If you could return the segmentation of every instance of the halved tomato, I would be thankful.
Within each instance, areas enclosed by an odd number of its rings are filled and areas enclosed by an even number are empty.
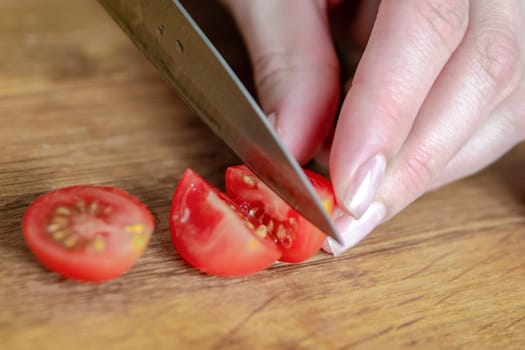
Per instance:
[[[280,257],[281,253],[267,233],[264,226],[259,224],[254,218],[246,214],[232,201],[216,188],[207,182],[191,169],[187,169],[177,186],[172,202],[170,214],[170,224],[172,241],[175,249],[189,264],[206,273],[221,276],[239,276],[254,273],[269,267]]]
[[[24,237],[30,249],[47,268],[69,278],[86,281],[105,281],[119,276],[129,270],[140,256],[147,245],[154,228],[154,219],[145,205],[125,191],[113,187],[88,185],[80,185],[63,188],[44,194],[33,202],[27,209],[22,224]]]
[[[259,223],[263,225],[274,240],[282,252],[280,261],[294,263],[304,261],[318,252],[326,237],[324,233],[304,218],[279,197],[244,165],[229,167],[226,171],[226,194],[248,214],[256,218]],[[305,169],[306,174],[323,203],[325,209],[329,214],[333,211],[335,200],[331,184],[327,179],[316,173]]]

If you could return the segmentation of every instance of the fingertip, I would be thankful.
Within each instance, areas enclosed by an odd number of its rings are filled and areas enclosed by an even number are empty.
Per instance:
[[[378,226],[384,221],[387,213],[384,204],[380,202],[373,202],[368,208],[362,216],[358,219],[348,215],[341,214],[334,219],[334,223],[343,238],[343,242],[339,243],[329,237],[327,238],[322,247],[323,250],[336,256],[340,255],[358,244],[373,231]]]
[[[245,40],[253,66],[255,84],[259,101],[264,111],[275,116],[273,123],[283,142],[293,155],[302,163],[309,161],[328,133],[338,105],[340,78],[339,65],[332,41],[328,19],[327,2],[294,0],[294,1],[266,0],[262,1],[245,1],[231,2],[230,6]]]
[[[275,93],[280,96],[279,101],[272,106],[274,111],[271,115],[271,123],[287,148],[298,161],[303,164],[311,160],[330,134],[339,103],[339,96],[340,92],[337,73],[333,70],[328,71],[324,74],[313,74],[307,70],[290,78],[289,82],[276,87]],[[262,98],[263,102],[270,100]]]

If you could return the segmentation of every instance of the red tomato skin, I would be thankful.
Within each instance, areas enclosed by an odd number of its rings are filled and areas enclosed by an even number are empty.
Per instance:
[[[255,215],[266,224],[272,220],[274,238],[282,253],[280,261],[294,263],[305,261],[318,252],[326,238],[325,234],[294,210],[258,178],[244,165],[230,166],[226,171],[226,192],[229,197],[248,213],[252,212],[254,208],[260,208]],[[323,202],[329,214],[333,211],[335,200],[331,184],[325,177],[306,169],[304,171]],[[275,229],[280,225],[286,226],[288,234],[286,241],[280,241],[275,235]],[[262,209],[265,213],[260,215]],[[246,181],[246,175],[250,180]],[[290,219],[294,221],[292,226]]]
[[[154,220],[152,214],[142,202],[127,192],[111,186],[83,185],[78,185],[61,188],[44,194],[31,203],[25,213],[22,223],[24,238],[29,248],[42,264],[49,269],[67,278],[87,282],[103,282],[119,277],[130,269],[145,249],[154,230]],[[50,233],[46,231],[47,221],[54,217],[52,210],[58,207],[65,207],[70,208],[77,200],[92,201],[97,201],[98,205],[104,205],[104,208],[112,207],[103,221],[104,230],[100,232],[103,240],[99,247],[103,246],[99,252],[88,247],[68,249],[51,238]],[[126,227],[137,228],[140,232],[126,232]]]
[[[280,256],[280,251],[269,238],[261,239],[255,235],[256,221],[244,214],[241,209],[221,192],[206,181],[191,169],[187,169],[178,184],[173,197],[170,213],[170,228],[173,246],[178,253],[187,263],[205,273],[213,275],[231,277],[249,275],[260,271],[272,265]]]

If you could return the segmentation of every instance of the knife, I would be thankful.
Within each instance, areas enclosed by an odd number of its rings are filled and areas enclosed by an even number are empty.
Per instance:
[[[291,206],[322,231],[339,242],[343,241],[328,215],[324,210],[314,189],[294,157],[288,152],[271,126],[261,109],[222,56],[205,35],[178,0],[98,0],[102,5],[135,44],[176,90],[180,96],[203,120],[240,158],[257,176]]]

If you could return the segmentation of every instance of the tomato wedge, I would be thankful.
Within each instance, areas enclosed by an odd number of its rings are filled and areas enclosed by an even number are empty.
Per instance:
[[[279,261],[296,263],[304,261],[317,253],[320,249],[326,237],[324,233],[304,218],[279,197],[244,165],[229,167],[226,171],[226,194],[248,214],[252,216],[265,227],[269,234],[274,240],[282,252]],[[329,214],[333,211],[335,200],[331,184],[327,179],[316,173],[305,169],[306,174],[323,203],[325,209]]]
[[[172,202],[170,214],[170,227],[173,246],[183,259],[193,266],[205,273],[222,276],[241,276],[257,272],[266,268],[273,264],[281,255],[280,251],[266,233],[265,228],[252,217],[246,214],[232,201],[216,188],[190,169],[187,169],[177,186]]]
[[[141,255],[148,243],[154,228],[153,216],[145,205],[125,191],[110,186],[78,185],[59,189],[45,194],[35,200],[27,209],[22,224],[24,237],[30,249],[47,268],[69,278],[84,281],[98,282],[116,278],[130,269]]]

